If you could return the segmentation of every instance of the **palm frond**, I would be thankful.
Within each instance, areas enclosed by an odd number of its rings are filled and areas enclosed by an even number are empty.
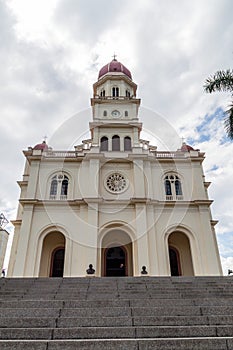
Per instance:
[[[218,71],[212,76],[206,79],[204,86],[203,86],[205,91],[208,93],[211,93],[217,91],[226,91],[233,92],[233,70],[227,69],[229,70],[223,71],[225,70]]]
[[[225,111],[225,129],[227,134],[229,138],[233,140],[233,100],[229,106],[228,110]]]

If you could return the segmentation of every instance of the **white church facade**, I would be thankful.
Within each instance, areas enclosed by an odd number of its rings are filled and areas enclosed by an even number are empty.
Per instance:
[[[18,182],[21,189],[17,218],[14,222],[15,230],[8,272],[8,277],[86,277],[88,266],[92,263],[95,276],[140,276],[143,272],[149,276],[180,276],[221,275],[222,271],[214,227],[216,223],[211,216],[210,206],[212,202],[208,197],[207,189],[210,183],[205,182],[202,165],[205,154],[183,143],[181,149],[172,152],[160,151],[139,137],[143,126],[138,117],[140,99],[136,97],[137,88],[128,69],[114,58],[111,62],[100,70],[98,80],[93,86],[93,96],[91,100],[93,119],[90,123],[90,139],[75,147],[73,151],[57,151],[47,146],[46,141],[24,151],[26,162],[22,181]]]

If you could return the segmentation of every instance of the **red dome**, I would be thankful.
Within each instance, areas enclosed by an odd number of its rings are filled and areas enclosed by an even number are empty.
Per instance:
[[[197,151],[201,151],[199,149],[195,149],[189,145],[187,145],[184,141],[181,148],[182,153],[183,152]]]
[[[38,144],[32,149],[37,150],[48,150],[48,144],[47,146],[46,141],[44,141],[40,144]]]
[[[106,74],[110,72],[119,72],[124,74],[130,78],[131,80],[132,78],[131,72],[123,65],[123,64],[119,62],[115,59],[114,58],[111,62],[104,66],[100,69],[98,79],[99,79]]]

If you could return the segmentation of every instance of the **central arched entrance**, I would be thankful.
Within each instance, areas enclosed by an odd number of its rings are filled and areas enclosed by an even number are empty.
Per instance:
[[[111,248],[106,248],[105,252],[106,270],[106,276],[126,276],[126,270],[127,254],[126,250],[122,247],[109,247]]]
[[[101,257],[101,275],[108,277],[115,277],[133,276],[133,265],[132,242],[130,237],[123,229],[117,228],[110,228],[108,232],[105,235],[102,240]]]

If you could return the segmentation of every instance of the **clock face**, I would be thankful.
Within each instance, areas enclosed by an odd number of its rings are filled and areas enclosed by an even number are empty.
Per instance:
[[[115,118],[120,117],[120,112],[117,110],[113,110],[111,113],[111,115]]]

